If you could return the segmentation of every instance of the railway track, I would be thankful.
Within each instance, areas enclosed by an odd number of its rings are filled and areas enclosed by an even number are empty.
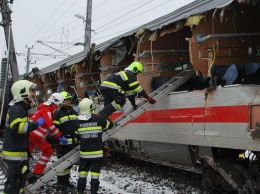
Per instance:
[[[196,176],[191,174],[183,176],[183,173],[176,171],[173,169],[169,170],[167,167],[152,163],[151,161],[142,161],[134,158],[110,157],[108,160],[108,164],[103,171],[103,177],[102,181],[106,181],[106,183],[102,185],[100,189],[100,193],[104,192],[106,193],[130,193],[128,192],[123,192],[126,190],[124,188],[117,192],[114,190],[109,190],[110,186],[107,185],[113,185],[113,187],[120,187],[120,184],[125,188],[130,185],[135,185],[137,180],[144,181],[142,185],[146,184],[153,185],[157,185],[157,187],[164,182],[168,188],[175,187],[178,185],[178,190],[185,192],[186,187],[190,186],[183,186],[183,184],[187,185],[193,182],[198,185],[200,183],[195,183],[198,178],[191,180],[186,180],[185,176],[186,177],[191,177]],[[0,159],[0,193],[3,191],[6,178],[5,174],[7,169],[4,162]],[[47,184],[48,186],[41,189],[37,190],[38,193],[57,193],[57,190],[55,190],[56,184],[56,179],[54,179]],[[132,177],[124,181],[119,184],[117,184],[117,181],[121,180],[123,176],[137,176],[136,179]],[[112,178],[116,183],[111,183],[111,174],[115,173],[114,177]],[[24,194],[32,194],[25,187]],[[146,189],[141,193],[150,193]],[[74,188],[72,192],[65,192],[71,194],[75,192]],[[155,189],[154,193],[159,193],[162,191],[158,191]],[[186,170],[189,171],[194,173],[194,170]],[[196,175],[200,174],[199,172],[195,172]],[[144,175],[135,175],[140,173]],[[2,145],[1,141],[0,143],[1,147]],[[199,189],[196,186],[195,189]],[[47,188],[53,188],[52,190]],[[142,189],[140,185],[140,190]]]

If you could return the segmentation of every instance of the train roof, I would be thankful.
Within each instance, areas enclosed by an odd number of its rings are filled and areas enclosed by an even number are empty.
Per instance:
[[[187,18],[190,16],[205,12],[212,9],[224,7],[232,3],[235,0],[197,0],[172,12],[166,15],[156,19],[150,22],[140,26],[132,30],[113,38],[109,40],[99,44],[96,46],[96,50],[98,50],[101,52],[105,51],[108,48],[115,44],[117,44],[120,39],[134,34],[140,30],[141,29],[147,29],[151,31],[156,31],[154,30],[160,29],[173,23]],[[43,75],[57,70],[61,67],[66,67],[71,65],[77,63],[81,62],[86,56],[87,51],[83,51],[76,54],[58,62],[44,68],[40,69],[40,73]]]

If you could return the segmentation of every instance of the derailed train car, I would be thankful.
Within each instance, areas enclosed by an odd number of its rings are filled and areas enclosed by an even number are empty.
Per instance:
[[[260,18],[260,6],[259,1],[233,0],[229,1],[196,1],[164,17],[159,21],[163,21],[169,17],[175,17],[179,19],[163,28],[150,32],[143,29],[142,34],[137,43],[136,60],[140,60],[144,64],[145,70],[144,74],[139,77],[139,81],[149,93],[163,84],[178,72],[191,66],[197,73],[196,78],[189,80],[185,85],[178,88],[178,92],[173,92],[158,100],[156,104],[133,120],[125,127],[106,142],[112,151],[118,152],[131,157],[201,173],[203,177],[203,186],[225,191],[235,191],[239,193],[260,193],[260,165],[259,161],[260,141],[251,137],[252,131],[258,130],[255,123],[260,121],[260,72],[260,26],[257,22]],[[235,65],[235,71],[227,71],[231,65]],[[111,118],[115,118],[123,112],[116,112]],[[214,82],[217,77],[220,83]],[[132,108],[126,105],[125,109]]]
[[[181,71],[191,68],[196,72],[196,76],[178,88],[176,92],[172,92],[161,98],[151,107],[110,138],[106,143],[113,151],[131,157],[201,173],[203,178],[203,186],[224,191],[234,191],[240,193],[260,193],[260,165],[259,161],[260,141],[251,137],[251,133],[258,129],[255,122],[260,122],[259,114],[260,104],[260,72],[259,68],[260,54],[260,4],[259,0],[197,0],[188,5],[125,34],[103,44],[97,45],[93,56],[88,58],[84,51],[68,59],[41,70],[45,74],[32,79],[38,86],[38,98],[47,99],[48,95],[59,86],[63,86],[68,92],[73,92],[73,86],[77,91],[77,95],[84,97],[85,93],[94,90],[108,74],[122,70],[134,60],[141,61],[144,66],[144,73],[137,78],[147,93],[151,93]],[[114,119],[123,112],[116,112],[110,117]],[[126,104],[124,110],[131,108],[131,104]],[[94,58],[99,60],[90,60]]]

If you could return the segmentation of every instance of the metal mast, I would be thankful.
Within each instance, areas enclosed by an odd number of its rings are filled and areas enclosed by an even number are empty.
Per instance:
[[[1,11],[2,17],[1,26],[3,26],[5,35],[6,43],[8,50],[8,60],[9,64],[6,65],[9,65],[10,63],[10,68],[12,75],[13,82],[19,80],[19,73],[18,69],[16,56],[14,44],[13,35],[11,25],[12,20],[11,19],[11,11],[8,5],[6,0],[0,0]]]
[[[85,31],[84,46],[84,51],[85,51],[89,50],[90,46],[91,38],[91,29],[92,13],[92,0],[88,0],[87,5],[86,17],[85,24]]]

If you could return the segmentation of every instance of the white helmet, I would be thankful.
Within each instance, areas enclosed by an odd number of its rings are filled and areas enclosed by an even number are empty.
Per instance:
[[[87,98],[85,98],[81,100],[79,104],[79,108],[80,114],[86,114],[91,113],[94,107],[93,106],[93,101]]]
[[[19,80],[17,81],[12,85],[11,90],[13,96],[13,100],[16,101],[22,101],[24,99],[29,97],[30,95],[30,90],[34,90],[36,88],[36,84],[33,83],[33,82],[26,80]]]
[[[46,102],[43,103],[46,105],[50,105],[52,103],[56,105],[57,106],[62,105],[64,101],[64,97],[59,93],[53,93],[48,99]]]

